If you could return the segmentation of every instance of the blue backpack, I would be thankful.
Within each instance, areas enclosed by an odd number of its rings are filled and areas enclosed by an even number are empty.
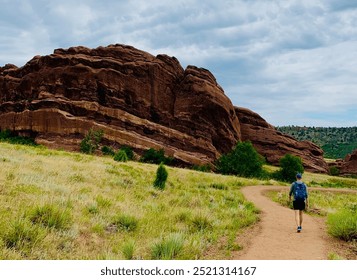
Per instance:
[[[295,200],[305,200],[307,198],[307,194],[306,185],[303,183],[299,183],[295,182],[294,185],[294,196]]]

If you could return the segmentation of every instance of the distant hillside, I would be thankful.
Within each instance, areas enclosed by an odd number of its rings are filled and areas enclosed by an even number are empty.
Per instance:
[[[357,149],[357,127],[344,127],[340,128],[334,127],[313,127],[285,126],[280,127],[275,127],[280,131],[284,133],[292,136],[299,140],[306,140],[311,141],[320,146],[324,150],[326,158],[344,158],[348,154]]]

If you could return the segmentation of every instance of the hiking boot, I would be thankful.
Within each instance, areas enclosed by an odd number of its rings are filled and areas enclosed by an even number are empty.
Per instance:
[[[297,228],[297,232],[300,233],[302,229],[301,226],[298,226]]]

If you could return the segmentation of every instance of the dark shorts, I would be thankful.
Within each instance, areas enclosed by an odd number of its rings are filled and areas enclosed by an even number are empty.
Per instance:
[[[303,200],[296,200],[294,201],[293,202],[293,209],[296,210],[305,210],[305,201]]]

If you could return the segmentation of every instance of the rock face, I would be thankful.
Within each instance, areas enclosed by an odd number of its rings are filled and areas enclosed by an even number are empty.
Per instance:
[[[347,155],[344,161],[341,166],[340,170],[340,174],[343,175],[356,175],[357,173],[357,150],[356,150],[351,154]]]
[[[82,47],[55,50],[53,55],[35,57],[21,68],[8,64],[0,69],[0,128],[14,130],[24,134],[30,134],[38,142],[51,147],[63,147],[74,150],[79,148],[79,143],[90,128],[104,130],[104,142],[111,144],[115,143],[129,145],[139,152],[151,148],[159,149],[164,148],[166,153],[184,163],[197,164],[210,163],[222,153],[229,151],[240,138],[240,126],[232,104],[209,71],[191,66],[184,70],[176,58],[163,55],[154,56],[129,46],[119,45],[111,45],[94,49]]]
[[[166,154],[173,157],[179,162],[185,164],[204,164],[211,163],[223,153],[229,152],[239,140],[250,140],[269,163],[276,164],[286,152],[301,156],[308,171],[327,172],[327,166],[322,157],[322,150],[309,142],[299,142],[289,136],[281,134],[257,114],[247,109],[235,108],[213,76],[208,70],[189,66],[184,70],[176,58],[165,55],[154,56],[126,45],[112,45],[94,49],[82,47],[55,50],[53,54],[45,56],[36,56],[21,68],[8,64],[0,68],[0,129],[9,129],[24,135],[34,137],[37,142],[52,147],[78,151],[80,142],[90,128],[104,131],[104,144],[117,146],[124,145],[131,146],[136,152],[140,153],[149,148],[164,149]]]
[[[316,172],[327,173],[328,167],[327,163],[323,159],[323,150],[313,143],[308,141],[298,141],[292,137],[278,131],[271,125],[265,121],[262,117],[248,109],[239,107],[235,107],[235,111],[240,121],[242,140],[245,141],[249,140],[261,155],[265,157],[266,161],[274,165],[279,165],[279,161],[281,157],[288,153],[301,157],[306,170]]]

